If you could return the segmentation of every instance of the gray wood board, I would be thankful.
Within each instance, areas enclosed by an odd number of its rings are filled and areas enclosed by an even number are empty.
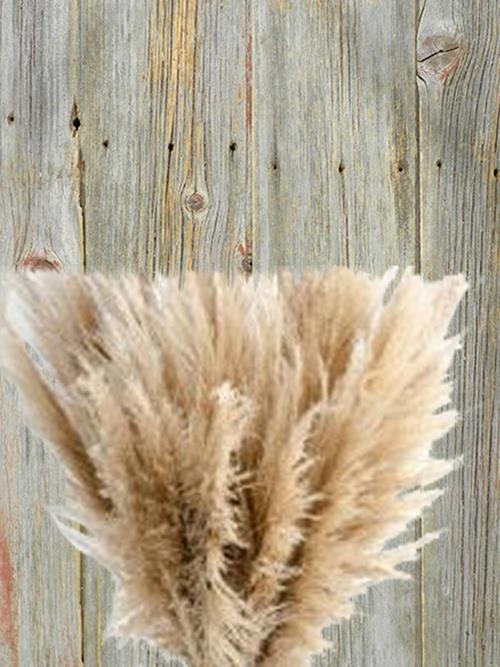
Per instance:
[[[249,49],[248,32],[249,12],[244,2],[236,9],[234,5],[214,3],[159,2],[140,5],[132,1],[125,3],[116,1],[81,7],[75,42],[79,40],[78,133],[82,201],[85,223],[85,269],[112,272],[135,270],[151,276],[160,271],[178,275],[189,269],[249,272],[251,268],[251,168],[250,139],[251,109],[247,84]],[[112,584],[108,575],[92,562],[84,560],[84,659],[90,665],[163,665],[167,662],[144,644],[119,648],[115,642],[102,642],[112,599]]]
[[[500,609],[499,572],[500,535],[499,526],[499,409],[498,381],[499,261],[497,200],[498,188],[498,130],[500,81],[498,31],[500,17],[499,4],[492,1],[481,3],[481,12],[464,0],[449,2],[428,0],[421,10],[417,43],[419,104],[420,200],[422,243],[422,268],[424,275],[434,278],[446,273],[464,272],[470,282],[469,292],[458,313],[456,328],[463,332],[463,353],[457,355],[454,370],[456,385],[454,400],[461,415],[460,423],[439,448],[440,452],[452,457],[463,453],[464,467],[453,479],[448,492],[424,518],[424,528],[430,530],[444,526],[448,529],[438,543],[430,545],[424,550],[422,589],[423,663],[432,667],[446,665],[492,667],[500,662],[498,619]]]
[[[63,268],[79,270],[81,266],[81,221],[76,188],[76,150],[71,131],[70,118],[72,104],[71,83],[68,66],[70,10],[66,3],[26,3],[15,0],[3,0],[0,6],[0,252],[0,272],[41,268]],[[71,667],[80,664],[81,646],[80,585],[80,557],[58,532],[49,516],[48,507],[63,502],[62,470],[51,454],[25,429],[18,399],[9,384],[2,377],[0,388],[0,664],[6,667],[49,665]]]
[[[257,3],[255,52],[256,166],[255,262],[258,270],[272,270],[283,265],[299,271],[308,266],[321,267],[339,263],[380,273],[393,264],[418,264],[416,202],[416,98],[414,48],[414,15],[394,3],[322,3]],[[357,615],[351,621],[329,631],[334,645],[316,664],[336,666],[411,666],[420,664],[420,617],[419,564],[408,566],[415,578],[410,582],[388,582],[373,589],[359,602]]]

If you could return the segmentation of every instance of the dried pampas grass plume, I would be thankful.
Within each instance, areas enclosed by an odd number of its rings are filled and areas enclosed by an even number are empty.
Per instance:
[[[435,535],[391,549],[384,546],[441,493],[424,488],[453,469],[454,462],[431,458],[430,445],[453,425],[455,413],[447,408],[451,386],[446,376],[458,339],[445,337],[449,321],[465,289],[465,279],[456,275],[430,284],[407,271],[388,299],[384,296],[395,272],[378,280],[340,268],[323,275],[308,272],[301,280],[288,274],[229,284],[219,275],[187,275],[181,290],[174,279],[162,277],[153,282],[134,276],[116,278],[40,273],[16,279],[5,300],[2,328],[2,361],[22,392],[31,424],[57,451],[68,469],[69,507],[57,519],[64,534],[82,551],[93,556],[113,573],[117,588],[109,632],[122,637],[143,638],[184,658],[191,667],[290,667],[306,665],[309,653],[322,649],[321,627],[351,615],[352,598],[382,579],[406,576],[396,566],[415,558],[418,549]],[[83,524],[85,532],[71,530],[67,518]]]

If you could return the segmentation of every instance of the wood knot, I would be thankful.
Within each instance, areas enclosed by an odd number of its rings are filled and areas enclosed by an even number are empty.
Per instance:
[[[420,78],[424,80],[433,79],[441,83],[443,83],[454,74],[462,60],[465,50],[465,45],[462,37],[458,34],[444,33],[435,33],[437,34],[428,35],[420,41],[417,56],[417,73]]]
[[[250,240],[246,245],[240,242],[237,246],[236,249],[240,259],[239,264],[239,268],[240,272],[248,276],[252,274],[253,269],[253,265],[252,244]]]
[[[36,271],[40,270],[45,271],[49,270],[52,271],[61,271],[61,263],[56,259],[49,259],[46,254],[30,253],[16,264],[16,270],[27,271]]]
[[[197,192],[193,192],[193,193],[186,197],[185,203],[187,208],[195,212],[202,210],[205,206],[205,198],[201,193]]]

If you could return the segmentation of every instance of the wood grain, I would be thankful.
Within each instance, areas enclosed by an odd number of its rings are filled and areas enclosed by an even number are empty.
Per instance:
[[[146,237],[144,226],[147,213],[144,209],[149,195],[149,185],[142,172],[151,159],[148,153],[147,50],[148,13],[145,3],[123,2],[79,3],[75,10],[71,41],[77,66],[77,87],[74,103],[74,114],[78,121],[74,136],[78,146],[78,171],[80,203],[83,217],[84,258],[86,271],[96,270],[113,273],[147,269],[150,239]],[[83,635],[82,652],[85,665],[134,667],[139,664],[148,667],[169,664],[158,658],[157,652],[142,644],[122,646],[115,640],[106,641],[106,628],[112,608],[113,586],[110,575],[91,559],[82,556],[82,593],[81,597]]]
[[[454,399],[462,417],[460,423],[439,450],[449,456],[464,455],[462,472],[455,476],[447,494],[424,518],[424,529],[448,528],[439,542],[425,548],[422,584],[423,664],[430,667],[445,665],[491,667],[498,664],[500,653],[498,626],[500,603],[498,556],[500,552],[499,441],[498,391],[499,365],[498,349],[499,261],[497,198],[498,190],[498,131],[500,82],[498,28],[500,17],[498,3],[491,1],[481,4],[481,16],[469,2],[428,0],[422,8],[417,34],[420,149],[420,205],[422,224],[422,268],[425,275],[435,277],[448,273],[463,272],[470,282],[469,293],[458,314],[456,329],[464,332],[463,354],[457,356],[454,372],[457,388]]]
[[[255,166],[256,228],[255,262],[258,271],[268,271],[285,266],[300,272],[307,266],[322,267],[341,264],[382,273],[388,266],[418,263],[418,231],[415,205],[417,157],[414,14],[401,8],[399,3],[344,3],[266,2],[256,3],[255,91]],[[359,604],[356,618],[328,632],[333,640],[332,649],[315,663],[326,666],[409,667],[420,664],[419,564],[407,568],[415,574],[412,582],[388,582],[372,590]]]
[[[81,270],[80,226],[76,174],[77,154],[70,123],[73,99],[71,74],[68,63],[70,10],[65,3],[41,3],[4,0],[0,6],[0,214],[0,272],[34,270]],[[80,558],[59,533],[49,516],[48,507],[62,502],[63,490],[61,468],[50,453],[25,428],[18,400],[11,386],[2,377],[0,386],[0,665],[7,667],[44,665],[74,667],[81,664],[81,635],[79,606]]]
[[[235,271],[252,272],[251,160],[250,141],[251,111],[248,86],[249,15],[246,4],[187,2],[114,2],[82,4],[72,42],[78,45],[80,67],[77,103],[79,120],[78,137],[80,164],[81,201],[85,224],[85,263],[87,269],[114,273],[131,269],[151,276],[160,271],[181,276],[187,269],[218,270],[230,275]],[[165,665],[169,662],[143,644],[120,649],[115,642],[102,641],[112,602],[112,585],[109,576],[86,558],[83,563],[84,587],[84,664],[107,666]]]
[[[464,469],[448,481],[449,492],[410,534],[448,526],[446,535],[425,550],[422,565],[412,566],[414,580],[377,586],[359,604],[359,615],[338,628],[327,629],[333,648],[312,660],[316,667],[495,667],[500,656],[498,558],[500,545],[498,481],[498,277],[499,256],[497,215],[499,98],[498,2],[484,0],[480,8],[464,0],[372,1],[243,0],[239,2],[190,0],[117,1],[2,0],[0,8],[0,269],[5,270],[75,270],[182,274],[189,269],[247,273],[345,264],[379,273],[392,264],[413,264],[429,278],[462,270],[472,285],[454,326],[465,331],[464,354],[456,358],[456,403],[464,418],[439,450],[449,455],[464,454]],[[2,666],[166,667],[175,664],[142,644],[122,648],[103,637],[112,602],[112,584],[106,573],[65,544],[44,509],[62,499],[61,467],[24,428],[17,397],[4,379],[0,384],[0,662]]]
[[[113,271],[132,269],[154,273],[159,271],[179,274],[187,269],[232,271],[251,268],[251,156],[248,150],[251,114],[247,82],[249,29],[246,3],[237,5],[180,1],[139,4],[131,1],[124,3],[116,1],[82,6],[80,21],[80,59],[82,64],[78,102],[82,125],[78,133],[83,165],[86,256],[86,268]]]

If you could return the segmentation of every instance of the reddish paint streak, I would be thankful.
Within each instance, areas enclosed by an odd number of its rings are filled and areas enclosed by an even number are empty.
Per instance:
[[[438,74],[437,78],[442,82],[449,78],[456,70],[459,64],[460,59],[461,58],[457,57],[446,67]]]
[[[248,131],[252,126],[253,115],[252,100],[253,76],[252,49],[252,34],[249,33],[247,41],[246,68],[246,122]]]
[[[44,270],[54,270],[59,271],[61,268],[61,263],[56,259],[49,259],[45,251],[42,253],[30,253],[23,259],[17,263],[16,270],[27,270],[31,271]]]
[[[440,82],[441,83],[445,83],[447,79],[453,75],[459,66],[462,60],[462,54],[458,49],[452,59],[448,58],[443,62],[444,58],[436,53],[436,58],[432,58],[420,64],[418,70],[420,75],[424,77],[431,77]]]
[[[3,515],[0,512],[0,643],[4,644],[10,649],[13,667],[17,667],[18,663],[17,646],[17,636],[16,607],[14,581],[14,572],[11,562],[9,548],[4,529]]]

